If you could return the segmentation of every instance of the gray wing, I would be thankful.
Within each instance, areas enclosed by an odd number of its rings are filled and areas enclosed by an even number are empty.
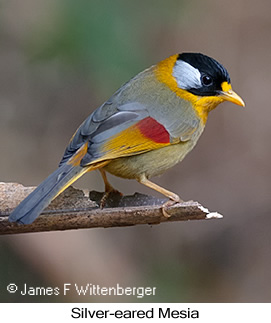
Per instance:
[[[113,101],[108,101],[94,111],[79,127],[72,137],[66,149],[63,157],[59,165],[61,165],[69,160],[74,154],[85,142],[89,142],[87,154],[83,158],[80,165],[85,165],[102,156],[102,152],[100,152],[99,147],[111,137],[124,130],[141,120],[145,118],[149,115],[146,109],[140,104],[136,102],[123,104],[119,107]]]
[[[66,149],[60,165],[69,160],[84,143],[89,142],[87,154],[82,158],[81,165],[85,165],[101,157],[105,153],[99,148],[111,137],[130,127],[134,124],[143,119],[150,116],[163,126],[170,135],[170,141],[173,143],[190,140],[199,126],[200,120],[191,107],[189,102],[173,96],[169,98],[167,96],[159,95],[159,91],[154,93],[152,88],[141,88],[141,78],[146,77],[146,74],[140,74],[122,87],[106,102],[92,113],[81,125],[77,130],[71,139]],[[151,82],[145,81],[145,85],[151,84]]]

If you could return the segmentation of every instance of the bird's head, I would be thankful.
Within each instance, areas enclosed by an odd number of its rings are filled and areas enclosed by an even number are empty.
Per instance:
[[[241,106],[245,105],[244,100],[232,90],[230,78],[229,74],[223,65],[222,65],[214,59],[205,55],[198,53],[183,53],[178,55],[175,65],[173,68],[173,75],[177,81],[178,87],[189,92],[194,95],[198,96],[200,98],[209,97],[208,102],[212,101],[220,103],[224,101],[228,101]]]
[[[207,114],[219,104],[225,101],[228,101],[241,106],[245,106],[245,104],[241,97],[232,90],[230,76],[226,69],[218,62],[214,59],[205,55],[198,53],[184,53],[180,54],[174,55],[158,64],[157,75],[160,81],[166,84],[179,96],[193,103],[194,107],[206,122]]]

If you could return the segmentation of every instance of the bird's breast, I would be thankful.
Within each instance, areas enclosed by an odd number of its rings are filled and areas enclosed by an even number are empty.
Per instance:
[[[119,177],[131,179],[135,179],[139,178],[141,174],[145,174],[149,178],[163,174],[167,170],[183,160],[184,157],[192,150],[196,143],[199,137],[203,130],[203,127],[197,131],[191,140],[185,142],[181,142],[177,144],[173,144],[162,148],[153,150],[140,154],[132,156],[118,158],[110,162],[105,168],[105,170],[114,175]]]

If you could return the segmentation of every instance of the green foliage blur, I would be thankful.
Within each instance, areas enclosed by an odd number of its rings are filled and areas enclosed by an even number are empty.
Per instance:
[[[224,103],[211,113],[204,133],[196,147],[184,160],[154,182],[179,194],[185,200],[197,200],[205,206],[224,215],[223,220],[199,221],[108,229],[101,229],[0,236],[0,301],[19,302],[61,301],[72,302],[124,301],[183,302],[233,302],[270,301],[271,260],[270,253],[271,238],[270,231],[270,152],[268,140],[271,136],[269,103],[271,78],[270,51],[271,1],[235,0],[224,1],[208,0],[139,0],[135,1],[119,0],[0,0],[0,181],[21,183],[26,186],[36,186],[57,167],[68,141],[81,122],[125,82],[144,69],[170,55],[183,51],[200,52],[214,57],[228,69],[234,90],[246,101],[246,109]],[[61,298],[9,295],[5,287],[10,283],[33,286],[57,286],[74,282],[81,284],[91,283],[103,286],[157,286],[157,296],[147,299],[87,297],[83,299],[73,295]],[[157,195],[135,181],[122,180],[109,175],[111,184],[128,196],[136,192]],[[91,172],[75,183],[75,187],[100,191],[104,189],[99,173]]]
[[[76,1],[70,0],[57,0],[49,17],[51,23],[45,22],[33,27],[33,33],[28,35],[27,50],[30,61],[34,63],[57,61],[65,70],[76,70],[83,74],[90,82],[95,80],[94,86],[101,92],[114,89],[116,85],[126,81],[148,64],[147,57],[151,60],[160,59],[159,55],[155,55],[154,46],[159,42],[157,33],[161,28],[162,24],[169,25],[173,20],[178,18],[170,8],[172,5],[181,6],[182,1],[172,0],[167,1],[157,0],[144,1],[140,0],[131,2],[123,0],[110,1],[106,0],[80,0]],[[144,39],[151,39],[153,35],[154,42],[148,43]]]

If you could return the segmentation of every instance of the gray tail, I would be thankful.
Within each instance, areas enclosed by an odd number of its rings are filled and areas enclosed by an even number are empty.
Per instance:
[[[23,224],[29,224],[33,222],[40,214],[50,203],[54,198],[69,186],[78,178],[85,173],[86,169],[79,166],[75,166],[68,164],[63,164],[53,173],[46,179],[30,194],[13,210],[9,217],[9,222],[17,222]]]

